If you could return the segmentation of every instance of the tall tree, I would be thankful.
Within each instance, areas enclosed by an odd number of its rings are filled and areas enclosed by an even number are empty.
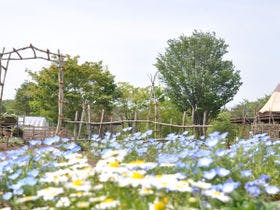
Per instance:
[[[103,108],[108,111],[112,109],[114,100],[119,97],[119,93],[117,90],[114,80],[114,76],[110,74],[109,70],[100,62],[86,62],[82,64],[78,64],[78,57],[71,58],[69,56],[63,65],[64,71],[64,84],[65,88],[64,92],[65,96],[65,118],[74,119],[75,111],[82,111],[82,104],[88,104],[97,109]],[[36,84],[33,90],[33,96],[34,100],[30,104],[34,112],[39,115],[47,117],[50,121],[56,122],[57,117],[58,79],[58,71],[56,65],[52,65],[48,68],[44,68],[38,72],[33,72],[29,71],[29,74]]]
[[[161,79],[166,85],[167,91],[170,97],[181,111],[194,110],[194,124],[203,124],[204,115],[206,118],[206,123],[218,114],[220,110],[220,108],[230,101],[237,92],[242,83],[241,82],[239,71],[235,70],[232,62],[228,60],[224,60],[223,56],[228,52],[227,50],[228,46],[222,38],[216,38],[215,33],[206,33],[198,31],[194,31],[192,35],[188,37],[183,35],[176,39],[172,39],[168,41],[168,46],[164,54],[160,54],[156,59],[157,61],[155,65],[161,74]]]
[[[32,113],[32,109],[31,108],[30,103],[33,99],[33,93],[35,86],[36,85],[32,82],[26,81],[25,82],[21,84],[20,88],[16,89],[16,94],[15,98],[14,107],[16,111],[16,114],[25,115],[29,115]]]

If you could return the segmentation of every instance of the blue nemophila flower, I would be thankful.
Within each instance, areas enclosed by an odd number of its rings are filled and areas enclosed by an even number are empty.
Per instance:
[[[18,166],[24,166],[28,164],[30,160],[31,157],[28,155],[24,155],[22,156],[21,156],[14,160]]]
[[[181,134],[185,136],[190,132],[186,131],[185,131]]]
[[[123,129],[124,132],[131,131],[132,129],[132,127],[128,127]]]
[[[71,140],[68,138],[61,138],[61,141],[64,143],[66,143]]]
[[[252,170],[250,169],[246,170],[244,170],[240,171],[242,177],[248,177],[252,176]]]
[[[216,156],[221,157],[225,156],[226,155],[231,151],[229,150],[224,149],[220,149],[216,151],[215,154]]]
[[[166,140],[175,141],[177,138],[179,136],[174,133],[171,133],[167,135]]]
[[[209,180],[212,180],[217,174],[216,170],[214,169],[210,169],[212,170],[206,171],[203,173],[203,177]]]
[[[16,172],[8,176],[9,179],[14,180],[18,178],[22,173],[22,169],[18,169]]]
[[[209,134],[209,138],[207,138],[205,144],[210,148],[215,147],[218,143],[221,138],[221,135],[220,137],[219,132],[216,132]]]
[[[2,161],[6,159],[6,155],[4,153],[0,152],[0,160],[2,160]]]
[[[13,196],[12,192],[7,192],[3,194],[2,197],[4,200],[10,200],[12,197]]]
[[[39,171],[37,169],[33,169],[33,170],[27,172],[28,177],[29,176],[36,177],[39,175]]]
[[[220,168],[218,167],[216,168],[215,168],[217,175],[221,177],[224,177],[230,174],[230,170],[224,168]]]
[[[80,145],[78,145],[74,142],[72,142],[68,144],[64,144],[63,147],[66,149],[71,150],[77,147],[78,146]]]
[[[17,191],[22,188],[23,184],[24,183],[18,182],[14,184],[8,186],[9,188],[10,189],[14,191]]]
[[[253,197],[256,197],[260,195],[261,194],[261,190],[258,186],[254,185],[248,185],[247,187],[245,183],[245,188],[249,195]]]
[[[41,145],[42,143],[42,141],[40,140],[30,140],[29,142],[30,146],[32,146]]]
[[[204,158],[200,158],[198,161],[197,166],[200,167],[209,167],[211,164],[212,163],[214,162],[212,158],[206,157],[202,157]]]
[[[148,136],[152,135],[153,131],[154,130],[148,130],[144,133],[147,137]]]
[[[18,181],[18,183],[22,185],[23,187],[25,185],[32,186],[36,185],[38,180],[35,178],[31,176],[27,176],[29,177],[26,177]]]
[[[192,154],[192,158],[194,158],[205,157],[210,156],[211,152],[211,151],[203,149],[201,149],[197,150],[194,154],[193,156]]]
[[[230,193],[234,191],[234,190],[240,186],[240,182],[235,182],[231,179],[228,179],[223,185],[222,187],[224,188],[222,189],[224,193]]]
[[[245,189],[246,187],[247,186],[263,186],[268,185],[266,184],[270,181],[270,177],[267,175],[263,174],[261,175],[260,175],[258,179],[251,181],[250,181],[245,184]]]
[[[144,148],[135,148],[136,151],[139,156],[141,156],[145,153],[146,153],[148,148],[146,147],[142,147]]]
[[[269,185],[266,185],[265,188],[265,192],[271,195],[272,195],[276,194],[280,192],[280,189],[278,187]]]
[[[174,163],[178,161],[178,156],[175,154],[159,154],[158,158],[157,159],[157,160],[160,164],[165,163]]]
[[[55,143],[58,143],[60,141],[60,137],[59,136],[55,136],[55,137],[46,138],[43,142],[45,144],[49,146]]]

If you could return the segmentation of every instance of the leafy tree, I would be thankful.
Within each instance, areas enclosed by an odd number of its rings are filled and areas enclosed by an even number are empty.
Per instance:
[[[107,111],[112,111],[114,100],[119,97],[120,94],[117,90],[114,81],[114,76],[110,74],[109,70],[103,66],[102,62],[86,62],[82,64],[78,64],[78,57],[70,58],[69,56],[63,65],[64,71],[64,84],[65,104],[64,113],[66,118],[74,119],[76,110],[81,112],[83,104],[89,104],[94,109],[99,111],[101,107]],[[58,93],[58,71],[57,66],[53,64],[48,68],[44,68],[39,72],[33,72],[29,71],[29,74],[34,81],[35,85],[33,89],[33,96],[34,100],[30,103],[30,105],[35,114],[47,117],[50,121],[55,122],[57,119],[58,109],[57,105]]]
[[[26,81],[22,84],[21,84],[20,88],[16,89],[16,94],[14,102],[14,109],[16,110],[15,113],[19,115],[30,115],[32,114],[32,110],[30,104],[33,99],[34,92],[33,94],[33,92],[35,88],[35,84],[32,82]]]
[[[15,114],[17,113],[15,107],[15,100],[11,99],[6,99],[8,100],[3,100],[3,108],[2,112],[5,113],[11,114]]]
[[[225,110],[223,110],[223,111],[219,113],[217,117],[211,122],[212,126],[208,130],[209,133],[216,131],[223,133],[227,132],[228,133],[227,138],[227,144],[229,145],[234,142],[235,138],[238,136],[241,131],[241,127],[235,124],[231,123],[230,118],[231,120],[231,114],[229,111]]]
[[[138,118],[140,114],[142,118],[143,117],[147,114],[150,101],[150,92],[149,87],[145,87],[141,88],[139,87],[135,87],[132,85],[126,82],[122,82],[118,83],[118,88],[121,93],[121,96],[115,104],[116,108],[115,110],[122,119],[134,119],[134,116],[137,111],[138,116]]]
[[[158,86],[154,86],[156,100],[155,100],[151,90],[151,86],[141,87],[135,87],[129,83],[123,82],[118,83],[118,87],[122,95],[115,104],[114,112],[119,114],[117,115],[122,119],[133,119],[136,112],[138,119],[148,119],[168,123],[172,120],[172,123],[177,124],[182,124],[182,119],[183,113],[174,105],[166,94],[165,90]],[[165,135],[170,132],[169,127],[163,126],[161,129],[161,135]],[[147,129],[147,124],[141,127],[143,130]],[[157,103],[157,110],[155,114],[155,103]],[[155,128],[151,123],[150,130]],[[174,133],[179,130],[173,129]],[[157,130],[159,130],[159,126],[157,126]]]
[[[215,33],[205,33],[197,31],[194,31],[192,36],[188,37],[183,35],[176,39],[172,39],[168,41],[168,46],[164,54],[159,54],[155,65],[161,74],[161,80],[165,83],[168,94],[173,101],[182,112],[188,110],[190,115],[192,109],[194,112],[194,124],[203,124],[204,113],[206,114],[206,123],[207,123],[218,114],[222,106],[229,102],[237,92],[241,84],[239,72],[235,70],[232,61],[224,60],[223,57],[227,52],[228,46],[222,38],[216,38]]]
[[[250,101],[245,99],[239,104],[235,105],[231,110],[231,114],[233,118],[248,117],[255,117],[255,116],[257,113],[265,104],[269,99],[270,97],[270,95],[265,95],[264,97],[258,98],[258,99],[254,101]]]

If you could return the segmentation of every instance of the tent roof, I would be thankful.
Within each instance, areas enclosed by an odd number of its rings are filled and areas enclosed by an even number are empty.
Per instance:
[[[267,102],[262,108],[259,112],[259,113],[272,112],[279,112],[280,114],[280,84],[278,84],[271,96]]]

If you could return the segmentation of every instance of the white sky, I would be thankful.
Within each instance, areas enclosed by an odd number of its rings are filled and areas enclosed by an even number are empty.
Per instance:
[[[142,86],[149,85],[149,74],[153,74],[157,71],[153,65],[159,53],[163,53],[169,39],[176,38],[183,34],[190,35],[195,29],[205,31],[215,31],[218,37],[223,38],[229,46],[227,59],[232,60],[237,69],[240,70],[243,84],[238,93],[231,104],[241,103],[243,99],[254,100],[272,92],[275,87],[280,81],[279,73],[280,67],[280,1],[276,0],[166,0],[21,0],[0,0],[1,9],[0,16],[0,51],[4,46],[7,50],[24,47],[31,43],[36,47],[53,51],[60,50],[63,54],[77,55],[81,57],[80,61],[97,61],[102,60],[116,78],[116,81],[128,82],[136,86]],[[4,90],[4,99],[9,99],[14,97],[16,89],[28,78],[25,69],[38,70],[49,64],[42,61],[11,61]]]

